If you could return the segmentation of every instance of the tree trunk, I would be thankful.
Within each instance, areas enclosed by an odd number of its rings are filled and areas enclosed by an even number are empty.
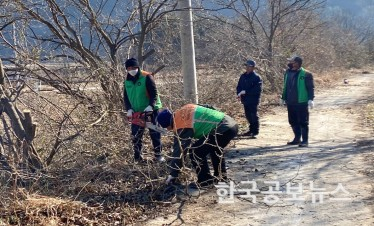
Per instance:
[[[39,170],[43,169],[43,164],[38,154],[33,146],[32,142],[34,138],[36,125],[32,123],[31,115],[29,111],[25,111],[23,116],[22,113],[18,113],[12,102],[10,101],[8,91],[4,88],[4,84],[5,72],[1,60],[0,61],[0,81],[4,82],[0,84],[0,109],[9,117],[11,124],[13,130],[17,140],[17,142],[13,142],[16,144],[18,152],[22,153],[23,159],[23,164],[29,169],[33,171]]]

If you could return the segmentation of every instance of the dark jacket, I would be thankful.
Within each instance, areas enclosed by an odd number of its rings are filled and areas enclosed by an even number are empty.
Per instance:
[[[300,71],[302,71],[300,69],[296,71],[288,69],[286,72],[288,74],[286,84],[286,89],[284,93],[286,95],[283,97],[287,104],[288,105],[306,105],[307,103],[308,102],[300,103],[298,101],[298,92],[297,83]],[[313,76],[310,72],[305,70],[305,83],[306,89],[308,96],[308,100],[313,100],[314,98],[314,85]]]
[[[245,90],[246,94],[241,96],[241,101],[243,105],[249,105],[253,104],[257,105],[260,103],[260,99],[262,90],[262,79],[256,72],[252,72],[248,74],[245,73],[241,75],[237,86],[237,94],[238,94],[243,90]]]
[[[153,76],[149,75],[151,76],[146,76],[146,87],[147,93],[149,96],[149,105],[153,107],[154,107],[157,101],[157,94],[158,94],[155,82],[153,78]],[[132,109],[131,103],[130,103],[125,87],[124,89],[124,103],[126,110],[128,110]],[[141,71],[139,68],[139,72],[134,76],[129,75],[131,74],[127,74],[126,80],[128,81],[132,81],[135,84],[139,78]]]

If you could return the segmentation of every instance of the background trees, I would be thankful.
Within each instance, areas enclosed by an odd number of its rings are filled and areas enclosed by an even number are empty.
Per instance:
[[[157,25],[162,17],[175,8],[175,1],[112,1],[104,0],[92,2],[91,1],[71,0],[64,1],[48,0],[38,1],[30,0],[28,1],[7,1],[3,2],[2,30],[1,35],[3,46],[3,51],[12,54],[5,59],[11,66],[7,72],[8,77],[21,78],[18,82],[23,84],[42,83],[51,86],[63,94],[71,97],[76,104],[72,109],[79,110],[78,106],[83,104],[90,107],[95,117],[100,117],[110,111],[121,111],[122,77],[122,63],[130,56],[136,56],[142,62],[154,52],[150,43],[151,38],[149,34]],[[57,124],[63,125],[70,120],[72,112],[67,112],[65,107],[57,104],[56,108],[63,116]],[[67,136],[76,138],[75,134],[80,134],[82,129],[76,129],[75,133]],[[58,140],[65,140],[62,134],[57,132]],[[98,92],[87,91],[88,84],[91,90],[98,90]],[[47,162],[51,162],[53,155],[49,155]]]

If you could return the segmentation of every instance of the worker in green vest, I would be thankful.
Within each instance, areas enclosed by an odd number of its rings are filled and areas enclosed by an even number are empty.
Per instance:
[[[144,112],[148,114],[152,114],[153,123],[155,124],[155,120],[162,105],[158,93],[154,79],[151,73],[141,70],[138,61],[134,58],[129,58],[125,63],[127,74],[124,84],[124,105],[127,111],[127,117],[131,120],[135,112]],[[142,139],[145,128],[135,124],[131,124],[131,129],[134,154],[134,158],[137,162],[143,160],[142,149]],[[165,161],[161,154],[162,149],[161,138],[161,134],[155,130],[149,129],[149,133],[151,138],[154,151],[154,156],[156,161],[161,162]]]
[[[173,112],[167,109],[160,112],[157,118],[157,123],[162,127],[175,132],[172,158],[170,166],[170,174],[165,181],[167,185],[177,178],[183,166],[184,157],[188,154],[195,169],[197,174],[197,183],[201,186],[208,186],[219,180],[226,179],[226,168],[223,150],[238,133],[238,126],[234,119],[217,110],[193,104],[188,104]],[[207,160],[208,153],[210,156],[214,171],[214,177],[210,173],[209,166]]]
[[[313,98],[314,100],[314,86],[313,75],[302,67],[303,59],[299,56],[294,56],[288,59],[288,68],[284,76],[284,83],[282,96],[281,100],[283,105],[287,105],[288,115],[288,121],[292,128],[294,135],[294,139],[286,144],[288,145],[297,145],[300,147],[308,147],[309,138],[309,112],[308,107],[313,109],[314,105]]]

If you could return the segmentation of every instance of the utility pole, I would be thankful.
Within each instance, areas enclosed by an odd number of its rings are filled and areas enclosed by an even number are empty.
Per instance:
[[[182,67],[183,80],[184,90],[184,98],[189,101],[196,104],[198,103],[198,98],[196,76],[195,51],[194,48],[193,23],[192,18],[191,0],[179,0],[178,4],[180,11],[180,21],[181,28],[180,32],[181,42]]]

